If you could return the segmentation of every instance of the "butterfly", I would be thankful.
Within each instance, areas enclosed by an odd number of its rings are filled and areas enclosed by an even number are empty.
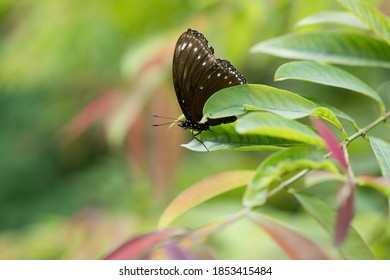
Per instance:
[[[230,123],[236,121],[236,116],[213,119],[208,119],[205,123],[200,123],[203,116],[203,108],[205,103],[213,94],[222,89],[233,86],[247,83],[246,79],[226,60],[215,58],[214,53],[214,49],[208,45],[207,39],[199,32],[195,30],[189,29],[181,35],[178,40],[174,51],[172,71],[173,73],[173,82],[178,102],[186,119],[179,123],[179,126],[185,129],[189,129],[198,132],[194,136],[205,130],[209,130],[209,126],[215,126],[224,123]]]

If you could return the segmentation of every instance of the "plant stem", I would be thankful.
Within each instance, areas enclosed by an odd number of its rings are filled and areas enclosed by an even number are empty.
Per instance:
[[[344,142],[346,146],[354,140],[359,137],[366,134],[369,131],[380,123],[386,121],[386,119],[390,117],[390,112],[387,112],[387,113],[383,115],[365,127],[361,129],[344,141]]]
[[[210,235],[228,226],[234,222],[248,215],[253,209],[253,207],[246,207],[235,214],[231,216],[227,219],[220,222],[215,222],[207,225],[201,228],[196,231],[198,238],[202,238]],[[390,115],[390,111],[376,120],[360,130],[347,139],[340,144],[344,152],[347,162],[348,162],[348,155],[347,148],[348,144],[357,138],[365,134],[377,125],[382,122],[386,120]],[[282,182],[268,193],[267,198],[271,197],[292,183],[296,181],[306,175],[311,169],[304,169],[290,178]],[[355,183],[355,178],[349,163],[348,164],[348,177],[351,183]],[[329,151],[323,158],[328,158],[331,154]]]
[[[353,184],[355,181],[354,176],[349,164],[348,157],[347,147],[352,141],[361,136],[366,134],[369,131],[380,123],[386,121],[387,118],[390,117],[390,112],[386,113],[365,127],[361,129],[350,137],[342,142],[341,145],[345,156],[348,163],[348,175],[349,179]],[[267,198],[274,195],[292,183],[303,177],[305,175],[311,170],[307,169],[304,169],[292,177],[282,182],[276,187],[269,192]],[[323,158],[328,158],[331,154],[329,151]]]
[[[274,195],[278,192],[286,187],[292,183],[303,177],[305,175],[311,170],[308,169],[304,169],[298,173],[285,181],[281,182],[278,186],[273,189],[268,193],[267,198],[268,198]]]
[[[199,229],[197,229],[197,237],[200,238],[211,235],[212,234],[228,226],[234,222],[246,216],[252,209],[251,207],[247,207],[243,209],[242,209],[227,219],[222,221],[223,222],[214,222]]]

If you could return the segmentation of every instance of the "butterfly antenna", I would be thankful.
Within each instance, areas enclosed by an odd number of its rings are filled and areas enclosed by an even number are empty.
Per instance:
[[[177,118],[166,117],[157,115],[153,115],[153,117],[165,119],[170,119],[171,120],[178,121]]]
[[[161,126],[167,125],[175,123],[176,122],[169,122],[165,123],[153,124],[152,126],[156,127]]]
[[[157,115],[153,115],[153,117],[164,119],[173,120],[170,122],[162,123],[158,124],[154,124],[152,125],[156,127],[158,126],[162,126],[170,124],[172,125],[172,124],[180,122],[179,120],[175,118],[165,117]]]

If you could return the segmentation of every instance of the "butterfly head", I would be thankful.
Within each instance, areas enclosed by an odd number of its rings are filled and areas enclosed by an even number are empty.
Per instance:
[[[180,121],[179,126],[185,129],[188,129],[193,130],[199,132],[206,130],[209,130],[209,124],[205,123],[194,122],[189,120],[185,120],[181,122]]]

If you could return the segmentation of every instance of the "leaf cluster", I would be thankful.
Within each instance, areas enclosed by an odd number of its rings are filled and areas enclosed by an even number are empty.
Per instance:
[[[298,80],[344,89],[372,100],[377,104],[377,117],[361,128],[354,119],[344,112],[325,102],[304,96],[298,93],[265,85],[254,84],[242,85],[224,89],[214,94],[204,105],[204,120],[238,115],[238,120],[234,123],[217,126],[203,132],[190,142],[182,146],[194,151],[253,151],[275,150],[270,156],[260,163],[256,170],[235,170],[208,177],[186,189],[167,207],[159,222],[160,229],[166,228],[179,216],[205,201],[236,188],[245,187],[241,211],[235,215],[191,231],[167,229],[141,236],[124,245],[107,258],[133,258],[138,253],[137,257],[145,257],[145,251],[158,247],[171,258],[206,258],[211,257],[203,251],[195,253],[188,244],[201,243],[209,236],[240,219],[247,218],[270,235],[291,259],[325,259],[334,258],[328,250],[311,240],[306,235],[273,217],[261,212],[262,207],[276,194],[287,189],[303,208],[325,231],[338,254],[337,258],[354,259],[376,259],[375,255],[360,233],[351,225],[356,207],[356,191],[363,187],[373,188],[386,198],[390,198],[390,154],[389,133],[379,137],[370,136],[370,132],[374,127],[384,125],[390,115],[379,92],[351,73],[335,65],[390,68],[390,20],[374,7],[362,1],[338,0],[347,12],[323,12],[304,19],[297,24],[297,28],[321,24],[320,28],[309,31],[299,31],[258,43],[251,48],[251,53],[263,53],[296,60],[280,66],[275,73],[275,81]],[[351,166],[349,144],[360,137],[371,147],[382,174],[379,178],[372,175],[357,175]],[[310,188],[324,181],[336,183],[340,190],[335,198],[337,210],[310,191]],[[334,24],[339,27],[337,31],[321,27]],[[148,244],[140,249],[140,244]],[[291,184],[299,180],[299,184]],[[334,131],[339,131],[338,137]]]

